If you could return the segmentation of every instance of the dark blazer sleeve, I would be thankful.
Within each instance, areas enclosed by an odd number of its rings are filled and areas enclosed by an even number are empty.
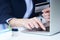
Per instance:
[[[46,2],[48,0],[34,0],[35,4],[43,2]]]
[[[12,13],[10,5],[8,0],[0,0],[0,25],[2,23],[6,23],[6,20],[10,18],[11,18],[13,17],[8,14]]]

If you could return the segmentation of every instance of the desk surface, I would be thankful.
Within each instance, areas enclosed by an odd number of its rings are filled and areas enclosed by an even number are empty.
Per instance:
[[[0,40],[60,40],[60,33],[52,36],[44,36],[40,35],[28,34],[20,32],[19,31],[18,36],[12,37],[12,35],[11,31],[9,32],[5,32],[7,33],[0,34]]]

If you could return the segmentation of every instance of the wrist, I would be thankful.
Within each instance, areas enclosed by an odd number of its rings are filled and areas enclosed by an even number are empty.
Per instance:
[[[8,23],[10,26],[14,26],[15,22],[17,19],[16,18],[12,18],[12,19],[8,21]]]
[[[12,27],[18,27],[22,26],[22,19],[13,18],[13,20],[12,18],[9,22],[9,25]]]

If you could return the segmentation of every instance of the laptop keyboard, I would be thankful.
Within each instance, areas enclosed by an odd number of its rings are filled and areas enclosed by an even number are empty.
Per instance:
[[[34,28],[30,30],[28,29],[26,30],[30,31],[45,31],[43,29],[39,28]],[[49,30],[49,26],[48,28],[47,26],[45,32],[49,32],[50,28]]]

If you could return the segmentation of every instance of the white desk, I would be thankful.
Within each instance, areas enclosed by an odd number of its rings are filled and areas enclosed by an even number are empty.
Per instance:
[[[38,35],[28,34],[20,32],[18,36],[16,37],[12,37],[11,35],[13,34],[11,32],[7,32],[3,34],[0,34],[0,40],[60,40],[60,33],[53,36],[46,36]]]

